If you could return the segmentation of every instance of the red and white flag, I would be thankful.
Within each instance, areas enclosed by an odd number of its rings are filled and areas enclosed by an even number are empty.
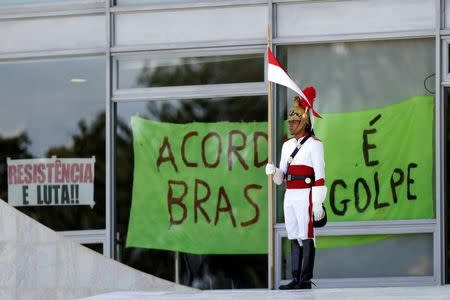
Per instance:
[[[270,49],[271,48],[267,48],[268,50],[268,81],[270,81],[287,87],[294,91],[307,101],[309,107],[312,107],[310,100],[305,95],[303,92],[287,73],[284,68],[281,64],[276,58]]]

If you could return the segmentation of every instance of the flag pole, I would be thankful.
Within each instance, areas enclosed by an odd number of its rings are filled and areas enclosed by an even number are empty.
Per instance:
[[[273,228],[273,186],[272,179],[273,175],[268,175],[268,229],[269,233],[268,244],[268,289],[274,289],[274,252],[273,245],[274,247],[273,235],[274,237]],[[272,146],[273,142],[272,129],[272,122],[273,114],[272,110],[273,106],[272,93],[272,83],[268,80],[268,162],[273,164],[273,159]],[[270,47],[270,25],[268,25],[267,36],[267,54]]]

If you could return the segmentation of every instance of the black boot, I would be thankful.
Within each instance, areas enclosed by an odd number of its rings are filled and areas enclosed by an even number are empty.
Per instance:
[[[297,240],[291,240],[291,258],[292,270],[293,280],[289,283],[285,285],[280,285],[279,288],[281,290],[286,290],[293,289],[297,288],[295,286],[300,283],[300,272],[302,263],[303,255],[303,247],[300,247],[300,246]]]
[[[315,255],[315,248],[313,239],[302,240],[303,248],[303,262],[300,275],[299,282],[295,286],[296,289],[311,289],[311,280],[313,276],[314,263]]]

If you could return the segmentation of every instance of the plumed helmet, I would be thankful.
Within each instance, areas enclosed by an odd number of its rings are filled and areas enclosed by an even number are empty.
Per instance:
[[[312,112],[314,116],[320,118],[320,115],[314,110],[313,106],[316,96],[316,91],[314,87],[309,86],[302,90],[303,94],[306,98],[298,96],[295,96],[293,100],[293,106],[290,110],[288,114],[288,121],[295,120],[301,121],[305,121],[309,123],[309,111],[313,111]]]

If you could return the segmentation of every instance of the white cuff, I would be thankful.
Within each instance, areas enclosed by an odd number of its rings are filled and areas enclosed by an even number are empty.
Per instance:
[[[322,203],[325,201],[327,192],[327,187],[325,186],[313,186],[312,189],[312,200],[313,204],[318,206],[323,204]]]

